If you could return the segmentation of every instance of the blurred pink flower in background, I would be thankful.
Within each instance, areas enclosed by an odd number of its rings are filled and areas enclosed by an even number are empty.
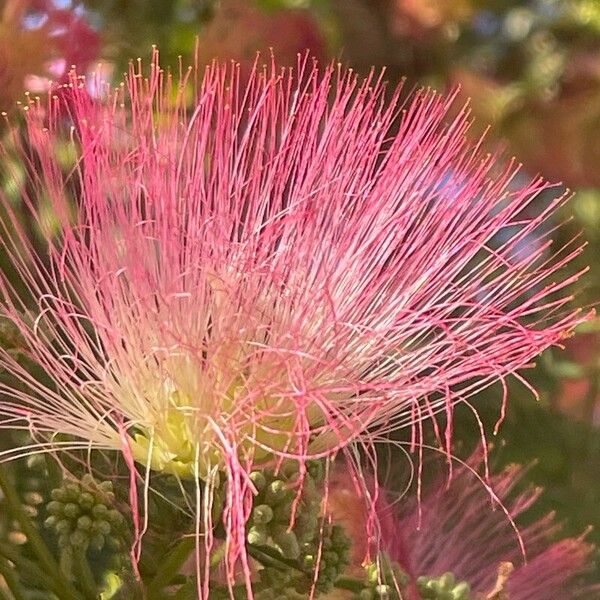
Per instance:
[[[591,421],[595,426],[600,426],[600,389],[596,382],[600,369],[600,334],[595,332],[581,333],[567,342],[566,347],[566,357],[571,363],[576,365],[576,371],[571,376],[560,378],[556,401],[557,408],[566,414],[576,418]]]
[[[271,50],[276,54],[278,66],[294,67],[297,63],[298,55],[308,52],[317,59],[323,59],[327,53],[325,37],[320,30],[318,21],[310,11],[303,9],[289,9],[265,10],[246,0],[222,0],[214,16],[203,28],[199,36],[199,57],[204,62],[209,62],[216,58],[221,61],[233,60],[241,64],[242,72],[246,75],[251,71],[258,52],[266,56]]]
[[[10,109],[10,104],[19,98],[24,91],[47,92],[52,82],[67,82],[69,71],[73,65],[82,73],[86,71],[88,65],[98,57],[100,52],[100,36],[89,24],[82,9],[81,3],[70,2],[58,4],[52,0],[7,0],[2,9],[0,25],[0,100],[2,109]]]
[[[473,456],[467,464],[456,469],[448,482],[441,481],[427,490],[419,503],[414,497],[404,496],[392,504],[381,489],[375,501],[378,527],[381,533],[381,549],[398,562],[414,581],[420,576],[437,577],[451,571],[458,581],[466,581],[478,598],[486,596],[495,586],[500,565],[507,562],[513,565],[505,590],[510,600],[572,600],[579,597],[590,598],[592,594],[600,593],[600,586],[587,586],[580,581],[590,568],[595,548],[584,540],[585,536],[559,539],[560,527],[553,513],[533,521],[528,515],[542,491],[539,487],[519,491],[519,485],[526,471],[522,466],[510,465],[491,477],[487,484],[476,473],[483,465],[482,459]],[[351,531],[355,546],[354,562],[358,565],[369,551],[367,540],[369,504],[357,491],[347,474],[339,472],[333,478],[329,505],[335,519]],[[410,592],[412,600],[420,598],[414,586]]]
[[[569,287],[578,277],[560,270],[581,250],[574,244],[554,249],[550,237],[552,213],[567,200],[563,195],[530,217],[526,210],[549,185],[540,179],[516,186],[517,167],[467,141],[469,118],[465,109],[448,119],[453,100],[422,90],[400,110],[397,93],[386,102],[384,82],[374,74],[365,81],[336,65],[320,71],[308,58],[293,71],[259,63],[242,87],[240,68],[213,63],[204,73],[189,71],[173,95],[172,77],[159,68],[156,56],[148,78],[132,66],[129,79],[102,103],[91,99],[84,82],[76,80],[42,112],[28,106],[26,145],[15,132],[12,138],[27,169],[36,166],[25,180],[10,161],[4,166],[23,200],[23,216],[3,190],[2,234],[6,252],[34,301],[32,309],[4,273],[0,279],[1,313],[16,324],[28,344],[30,356],[50,378],[49,384],[34,379],[12,356],[0,350],[0,365],[22,382],[18,389],[3,386],[0,407],[6,427],[22,426],[41,438],[40,449],[52,447],[51,435],[70,435],[65,447],[122,450],[137,484],[135,462],[150,470],[203,479],[209,488],[222,470],[228,481],[224,522],[227,530],[230,573],[245,556],[245,526],[254,489],[247,475],[255,467],[292,459],[303,467],[308,459],[330,456],[354,443],[367,448],[394,428],[412,427],[414,443],[420,442],[421,422],[441,412],[448,416],[444,443],[451,448],[453,406],[514,373],[550,345],[559,343],[584,316],[572,308]],[[63,139],[78,158],[65,172],[57,158],[56,142]],[[40,256],[22,223],[22,216],[34,224],[48,248]],[[60,121],[52,118],[64,100],[75,126],[61,138]],[[211,545],[210,509],[198,515],[198,535]],[[531,240],[530,252],[524,252],[522,240]]]

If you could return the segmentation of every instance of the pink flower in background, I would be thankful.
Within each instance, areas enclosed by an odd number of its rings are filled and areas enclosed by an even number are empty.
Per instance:
[[[2,313],[20,327],[32,357],[49,377],[44,383],[33,378],[8,354],[3,352],[0,364],[22,382],[19,389],[3,387],[0,408],[7,426],[22,425],[42,438],[41,447],[52,446],[50,437],[58,431],[80,441],[71,444],[123,451],[134,474],[134,461],[150,470],[203,479],[209,487],[222,470],[229,481],[225,515],[231,565],[244,555],[244,525],[253,488],[246,474],[258,465],[329,456],[353,443],[369,446],[395,427],[411,427],[418,442],[421,421],[443,411],[449,418],[445,442],[451,443],[453,406],[528,364],[541,350],[560,341],[583,316],[570,308],[568,287],[577,277],[560,271],[579,251],[577,247],[554,248],[549,237],[551,214],[566,201],[562,196],[531,217],[525,211],[549,185],[538,178],[519,188],[512,184],[519,167],[483,153],[467,139],[468,111],[448,119],[453,99],[422,91],[400,110],[397,93],[386,102],[382,80],[374,75],[365,81],[337,66],[320,70],[307,59],[295,72],[259,65],[240,89],[238,68],[215,63],[172,90],[172,80],[154,61],[149,78],[132,70],[126,83],[100,103],[90,100],[84,83],[78,80],[45,110],[28,109],[28,144],[14,137],[28,177],[11,161],[2,166],[23,198],[23,215],[3,190],[2,234],[6,252],[32,299],[31,307],[7,275],[1,276]],[[52,117],[63,100],[72,114],[74,128],[64,136]],[[63,173],[55,151],[59,140],[69,144],[78,161]],[[40,254],[29,236],[32,230],[48,247]],[[198,525],[210,531],[210,511],[203,511]],[[192,112],[185,111],[192,87],[195,103]],[[530,253],[523,252],[523,239],[533,240]]]
[[[449,570],[459,579],[467,581],[476,593],[488,592],[494,588],[499,565],[505,561],[513,563],[515,570],[509,577],[507,589],[510,600],[572,600],[578,591],[587,598],[591,590],[577,587],[577,579],[588,569],[594,548],[581,537],[556,540],[560,528],[552,514],[523,527],[520,531],[527,558],[525,563],[515,532],[505,512],[495,505],[481,480],[472,475],[466,468],[462,468],[452,478],[449,485],[441,485],[426,496],[421,507],[421,518],[415,505],[412,511],[404,509],[403,515],[396,523],[397,535],[404,540],[410,557],[408,567],[413,573],[439,576]],[[515,488],[524,474],[524,468],[513,464],[491,478],[490,485],[512,519],[519,519],[535,503],[541,492],[538,488],[516,494]],[[389,551],[393,554],[398,547],[398,540],[394,540]]]
[[[438,577],[450,571],[458,581],[466,581],[477,598],[497,597],[489,594],[495,587],[500,564],[508,562],[515,568],[509,575],[504,592],[510,600],[572,600],[579,597],[590,598],[600,592],[600,586],[589,587],[580,580],[590,568],[595,547],[585,541],[584,536],[559,539],[560,527],[553,513],[533,521],[527,516],[543,490],[536,488],[518,491],[526,469],[518,465],[510,465],[491,477],[487,485],[474,473],[482,467],[482,459],[473,457],[468,464],[455,470],[449,482],[442,481],[425,492],[421,502],[405,496],[393,504],[381,492],[376,501],[376,514],[381,536],[379,549],[383,550],[409,574],[413,583],[419,576]],[[352,532],[355,543],[354,563],[358,565],[369,550],[365,533],[368,528],[366,504],[346,474],[338,473],[333,480],[330,507],[335,519]],[[409,590],[409,600],[418,600],[419,595],[415,586]]]
[[[2,109],[6,109],[25,91],[44,92],[49,89],[53,81],[67,82],[69,71],[74,64],[82,73],[100,54],[100,35],[89,25],[81,4],[76,2],[59,5],[52,0],[7,0],[1,13],[0,30],[0,76]]]
[[[325,37],[320,30],[318,20],[310,10],[302,9],[288,9],[266,10],[259,7],[257,2],[249,2],[245,0],[221,0],[218,9],[211,20],[203,26],[200,36],[199,51],[200,59],[208,62],[215,58],[224,62],[230,59],[240,63],[243,77],[251,71],[258,51],[267,54],[273,50],[280,66],[295,66],[298,54],[308,51],[318,59],[327,55]]]

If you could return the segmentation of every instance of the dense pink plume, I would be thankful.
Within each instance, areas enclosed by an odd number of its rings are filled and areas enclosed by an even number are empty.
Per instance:
[[[500,564],[508,561],[515,566],[505,588],[511,600],[567,600],[596,597],[600,592],[600,585],[583,584],[583,578],[591,568],[595,547],[585,541],[585,535],[560,539],[560,527],[553,513],[534,521],[527,515],[540,496],[541,488],[524,488],[521,484],[526,469],[518,465],[511,465],[489,478],[487,484],[478,472],[482,470],[484,459],[480,454],[455,470],[449,482],[440,481],[429,488],[421,499],[404,497],[393,503],[381,489],[367,501],[365,496],[358,493],[354,483],[341,471],[332,479],[331,508],[334,518],[344,524],[355,540],[354,562],[359,563],[370,550],[367,536],[370,508],[374,503],[380,537],[378,545],[409,574],[413,583],[420,576],[436,577],[451,571],[457,579],[468,582],[477,598],[484,598],[494,589]],[[417,588],[413,585],[409,591],[409,600],[419,600]],[[367,483],[366,489],[373,489],[372,483]]]
[[[594,547],[584,541],[584,536],[557,540],[560,529],[552,513],[518,529],[519,541],[514,527],[535,503],[541,491],[538,487],[519,492],[517,488],[525,472],[522,466],[512,465],[491,477],[488,489],[472,470],[481,466],[481,461],[471,460],[471,466],[459,468],[448,485],[440,485],[429,493],[419,506],[415,502],[412,509],[403,508],[403,515],[395,522],[396,539],[390,538],[390,553],[408,556],[408,567],[413,574],[435,576],[451,571],[459,579],[468,581],[474,592],[483,594],[494,588],[500,563],[511,562],[515,568],[508,581],[507,589],[510,600],[571,600],[577,597],[591,597],[592,592],[600,593],[600,586],[592,588],[580,584],[580,578],[590,567]],[[400,540],[405,540],[403,547]]]
[[[239,68],[212,63],[204,72],[188,71],[175,85],[154,59],[148,78],[133,66],[125,84],[106,93],[102,104],[90,99],[83,81],[76,79],[46,106],[28,106],[26,141],[15,128],[3,151],[3,168],[23,199],[20,206],[3,189],[2,236],[8,256],[21,280],[18,285],[1,276],[2,313],[19,326],[31,357],[46,372],[50,382],[37,381],[6,351],[0,363],[21,382],[17,388],[3,387],[0,410],[7,426],[23,425],[39,436],[61,431],[95,447],[122,449],[128,459],[157,467],[160,452],[204,478],[216,467],[229,476],[226,516],[232,560],[243,556],[244,526],[252,491],[247,472],[272,457],[299,460],[330,455],[352,443],[369,444],[395,427],[412,427],[417,440],[420,422],[441,412],[451,416],[454,404],[505,378],[567,335],[583,316],[570,308],[569,285],[577,278],[562,269],[580,251],[574,244],[562,249],[551,244],[552,216],[566,197],[536,206],[540,193],[551,186],[538,178],[521,185],[518,165],[484,153],[466,138],[469,111],[452,109],[454,100],[423,90],[401,106],[398,91],[386,101],[382,79],[375,74],[365,80],[338,66],[321,69],[304,59],[295,71],[258,66],[243,89],[238,88]],[[79,157],[71,169],[60,165],[56,144],[62,139]],[[73,128],[64,127],[61,105],[70,110]],[[15,166],[14,147],[26,170],[25,179]],[[451,417],[445,439],[451,441]]]

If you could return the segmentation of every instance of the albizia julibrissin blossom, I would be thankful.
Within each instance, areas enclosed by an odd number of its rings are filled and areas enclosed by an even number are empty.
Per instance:
[[[458,580],[468,583],[475,598],[502,598],[491,593],[495,588],[502,563],[511,563],[514,569],[505,581],[503,590],[509,600],[569,600],[598,597],[600,586],[583,584],[582,577],[589,571],[595,548],[585,541],[585,535],[560,539],[560,525],[553,514],[520,525],[543,491],[539,488],[524,488],[521,484],[527,469],[513,463],[489,478],[486,484],[478,472],[483,470],[483,457],[475,455],[467,463],[454,471],[449,482],[440,481],[427,490],[421,500],[405,497],[393,503],[380,489],[374,505],[381,533],[378,547],[401,566],[413,583],[421,576],[438,577],[450,571]],[[335,518],[351,532],[355,541],[354,562],[358,565],[369,549],[365,534],[373,496],[367,501],[346,473],[338,472],[332,479],[329,507]],[[418,600],[420,596],[414,585],[407,590],[409,600]],[[333,594],[327,598],[343,598],[342,594]]]
[[[524,185],[517,184],[518,166],[485,153],[467,139],[468,110],[450,111],[454,100],[426,90],[399,106],[399,90],[386,102],[381,76],[360,77],[336,65],[322,70],[306,59],[294,70],[278,70],[276,65],[256,68],[242,90],[237,67],[211,64],[202,75],[188,71],[176,85],[154,60],[148,78],[133,65],[127,81],[97,102],[89,98],[83,81],[76,79],[43,107],[34,102],[26,109],[27,134],[4,146],[4,171],[21,198],[20,207],[3,190],[2,239],[13,269],[1,278],[2,311],[21,331],[29,356],[46,374],[36,379],[4,351],[0,364],[20,382],[14,389],[3,384],[0,408],[6,425],[26,427],[51,450],[53,433],[66,434],[61,443],[122,451],[129,464],[213,482],[216,470],[228,477],[225,517],[231,560],[243,555],[244,524],[254,486],[246,475],[252,468],[276,459],[306,462],[361,442],[366,446],[392,428],[412,426],[417,437],[421,420],[444,410],[450,417],[453,405],[509,375],[568,333],[582,316],[569,308],[569,285],[577,278],[561,271],[579,249],[551,247],[549,219],[566,197],[529,211],[548,184],[537,178]],[[66,138],[78,160],[63,173],[56,149],[64,128],[59,107],[63,102],[73,116]],[[15,168],[14,146],[27,175]]]

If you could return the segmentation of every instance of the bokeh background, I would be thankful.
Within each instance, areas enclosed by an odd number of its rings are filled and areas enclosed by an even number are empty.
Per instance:
[[[589,245],[574,269],[589,265],[589,275],[581,280],[574,299],[582,307],[594,306],[600,297],[600,0],[34,0],[3,0],[0,4],[0,108],[10,112],[26,90],[39,95],[48,89],[49,80],[64,80],[72,63],[82,72],[101,69],[104,77],[118,81],[131,58],[148,57],[152,44],[159,45],[163,64],[178,69],[179,61],[190,63],[198,39],[200,61],[233,58],[250,68],[258,50],[268,54],[272,48],[280,63],[294,65],[298,53],[308,50],[322,61],[338,60],[364,73],[385,67],[391,83],[406,78],[406,92],[421,84],[443,91],[460,87],[462,98],[469,98],[474,121],[472,136],[477,137],[491,124],[485,143],[504,145],[509,156],[517,156],[529,176],[539,173],[575,192],[560,218],[565,222],[561,235],[564,241],[581,232]],[[540,392],[539,401],[523,386],[511,386],[510,407],[499,435],[491,435],[500,410],[501,389],[490,389],[475,402],[493,445],[491,460],[497,466],[513,461],[531,465],[527,482],[545,487],[537,512],[557,511],[567,533],[579,534],[592,524],[589,539],[600,545],[600,320],[586,323],[567,343],[564,351],[553,349],[542,356],[528,375]],[[480,439],[472,413],[459,410],[456,426],[456,453],[465,457]]]

